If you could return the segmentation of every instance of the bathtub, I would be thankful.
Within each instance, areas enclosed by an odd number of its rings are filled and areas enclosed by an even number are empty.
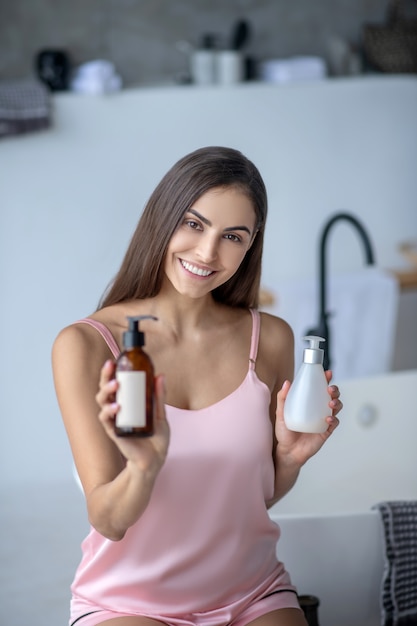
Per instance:
[[[281,526],[281,536],[277,546],[277,555],[285,564],[300,594],[314,594],[320,599],[319,616],[321,626],[380,626],[380,593],[384,562],[384,538],[379,513],[371,509],[373,505],[383,500],[417,499],[417,369],[369,378],[337,382],[342,392],[344,408],[340,415],[341,425],[327,444],[302,470],[294,489],[270,510],[270,517]]]

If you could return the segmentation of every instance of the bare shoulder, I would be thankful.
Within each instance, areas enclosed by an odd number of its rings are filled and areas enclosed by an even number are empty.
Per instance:
[[[288,323],[283,319],[265,312],[261,312],[261,323],[257,367],[260,376],[268,385],[271,391],[281,386],[285,379],[292,379],[294,367],[294,337],[292,329]]]
[[[85,356],[92,357],[96,357],[102,362],[109,358],[113,358],[111,351],[100,332],[95,328],[89,324],[81,321],[72,323],[61,330],[57,336],[53,344],[53,355],[58,355],[62,353]],[[120,346],[122,333],[124,329],[125,318],[122,305],[113,305],[94,312],[85,319],[101,323],[107,329],[114,338],[117,344]]]
[[[80,398],[86,393],[91,396],[97,391],[102,367],[107,360],[114,358],[110,349],[100,333],[94,328],[84,323],[74,323],[62,329],[56,337],[52,347],[52,371],[56,391],[59,402],[64,397],[71,394]]]
[[[265,344],[265,349],[269,349],[273,352],[280,353],[282,350],[293,349],[294,341],[294,335],[291,327],[284,319],[265,312],[261,312],[261,338],[262,344]]]
[[[86,324],[80,323],[74,323],[62,329],[55,339],[52,348],[52,353],[53,363],[62,359],[68,360],[79,359],[84,363],[87,361],[91,363],[91,360],[95,358],[99,361],[104,362],[107,358],[111,357],[111,353],[107,345],[97,330]]]

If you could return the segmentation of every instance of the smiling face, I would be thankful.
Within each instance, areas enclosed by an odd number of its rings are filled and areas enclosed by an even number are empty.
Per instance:
[[[195,298],[205,295],[226,282],[238,269],[255,236],[255,213],[251,200],[237,187],[214,188],[202,195],[186,213],[179,227],[170,240],[165,259],[165,277],[179,293]]]

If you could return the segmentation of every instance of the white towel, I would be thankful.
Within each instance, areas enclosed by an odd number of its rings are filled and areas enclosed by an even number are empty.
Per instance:
[[[372,507],[379,511],[382,523],[385,546],[385,558],[383,579],[381,589],[381,624],[384,626],[417,625],[417,501],[392,501],[390,502],[382,502]]]
[[[302,81],[321,80],[327,77],[327,69],[325,61],[320,57],[310,57],[300,56],[286,59],[272,59],[265,61],[260,64],[260,79],[269,82],[282,84],[292,82]]]
[[[385,373],[391,370],[394,350],[399,299],[399,287],[397,279],[390,273],[375,266],[367,266],[362,269],[354,272],[329,276],[326,293],[326,309],[330,314],[328,321],[330,337],[330,348],[331,368],[335,379],[344,379],[371,376]],[[317,280],[279,280],[271,290],[270,285],[266,286],[275,296],[275,304],[265,309],[285,319],[292,327],[295,337],[295,358],[296,370],[300,366],[304,349],[307,343],[301,339],[309,330],[317,326],[319,319],[319,288]]]
[[[122,87],[122,80],[119,74],[117,74],[115,67],[111,62],[104,60],[95,60],[79,66],[74,73],[70,85],[72,91],[90,94],[101,94],[119,91]]]

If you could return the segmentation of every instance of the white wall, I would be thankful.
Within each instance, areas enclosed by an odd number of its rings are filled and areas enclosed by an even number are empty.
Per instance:
[[[70,454],[54,397],[50,366],[50,347],[59,328],[91,312],[116,269],[147,197],[166,170],[183,154],[202,145],[221,144],[239,148],[259,166],[269,190],[270,210],[265,252],[264,285],[274,288],[281,278],[315,278],[318,238],[324,221],[335,211],[346,210],[359,215],[371,234],[379,264],[385,268],[402,267],[403,261],[396,248],[399,242],[417,237],[417,78],[394,76],[336,80],[279,87],[271,85],[240,85],[229,89],[176,87],[125,91],[115,95],[97,97],[55,94],[52,130],[2,140],[0,144],[0,181],[1,327],[3,331],[1,481],[58,480],[71,474]],[[362,252],[348,226],[339,226],[332,235],[331,258],[332,272],[361,268]]]

